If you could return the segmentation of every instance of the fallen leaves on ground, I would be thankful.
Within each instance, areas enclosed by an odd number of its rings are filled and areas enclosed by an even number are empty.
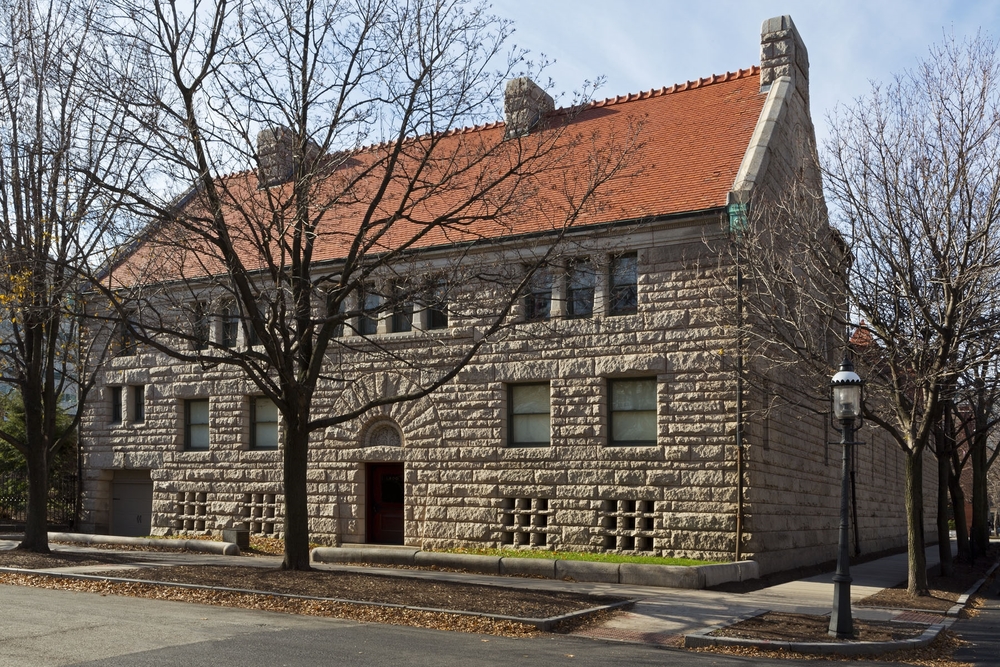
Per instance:
[[[721,628],[711,633],[714,636],[756,639],[778,642],[812,642],[835,643],[844,641],[830,636],[828,632],[830,623],[830,616],[822,616],[772,611],[749,618],[738,623]],[[855,634],[854,641],[873,641],[882,642],[912,638],[921,635],[927,626],[918,624],[853,619]]]
[[[945,630],[932,642],[927,647],[889,652],[879,655],[854,656],[805,654],[784,650],[766,650],[754,647],[742,647],[724,646],[689,649],[698,652],[723,654],[750,658],[837,661],[853,662],[859,660],[914,665],[920,667],[973,667],[968,663],[953,661],[952,655],[956,649],[966,644],[953,632]]]
[[[331,617],[356,621],[409,626],[512,637],[528,637],[540,634],[534,627],[527,624],[463,615],[295,598],[286,598],[266,595],[185,588],[144,583],[113,582],[105,580],[83,580],[32,574],[0,573],[0,584],[25,586],[162,600],[186,602],[315,616]]]

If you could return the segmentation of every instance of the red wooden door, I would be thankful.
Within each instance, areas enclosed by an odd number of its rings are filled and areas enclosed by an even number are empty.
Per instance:
[[[404,544],[404,481],[403,474],[404,468],[402,463],[380,464],[367,465],[367,542],[378,544]]]

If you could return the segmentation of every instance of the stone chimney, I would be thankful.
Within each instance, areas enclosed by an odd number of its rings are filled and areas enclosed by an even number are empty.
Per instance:
[[[285,182],[292,176],[294,164],[293,157],[295,139],[291,129],[281,126],[275,126],[259,131],[257,138],[257,148],[259,163],[259,187],[268,187]]]
[[[519,77],[507,82],[505,89],[505,108],[506,138],[525,136],[540,122],[544,115],[554,110],[554,99],[528,77]]]
[[[763,22],[761,30],[761,71],[760,76],[761,92],[768,91],[772,83],[780,77],[789,76],[793,86],[803,97],[808,104],[808,75],[809,69],[807,49],[789,14],[768,19]]]
[[[286,127],[278,125],[259,131],[257,138],[257,148],[259,164],[259,187],[264,188],[283,183],[291,179],[296,165],[294,152],[296,144],[296,137],[292,130]],[[313,160],[320,154],[320,147],[310,140],[306,147],[306,161]]]

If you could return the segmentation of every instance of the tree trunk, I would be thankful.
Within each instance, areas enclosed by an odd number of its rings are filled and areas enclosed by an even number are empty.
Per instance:
[[[972,562],[971,549],[968,528],[965,511],[965,495],[960,483],[960,457],[956,451],[952,457],[952,468],[949,475],[949,485],[952,501],[952,512],[954,517],[956,530],[958,559],[964,562]]]
[[[989,527],[988,523],[989,507],[987,488],[987,466],[986,443],[985,437],[977,436],[973,441],[970,459],[972,466],[972,491],[973,495],[972,504],[972,525],[970,533],[970,539],[973,559],[986,553],[989,547]]]
[[[47,513],[48,495],[48,465],[46,452],[44,446],[29,442],[26,457],[28,477],[28,500],[26,509],[25,536],[17,548],[24,550],[40,553],[49,553]]]
[[[938,472],[937,513],[937,534],[941,576],[953,576],[954,568],[950,543],[950,532],[947,519],[949,499],[948,493],[951,468],[950,456],[939,447],[937,454]]]
[[[284,448],[283,471],[284,493],[284,558],[281,569],[290,570],[310,570],[307,489],[308,433],[302,425],[286,423],[287,428],[283,431]]]
[[[924,550],[923,527],[923,459],[921,451],[914,452],[912,449],[906,452],[905,479],[905,500],[907,519],[908,561],[908,582],[907,591],[912,596],[924,596],[929,595],[926,572],[926,555]]]

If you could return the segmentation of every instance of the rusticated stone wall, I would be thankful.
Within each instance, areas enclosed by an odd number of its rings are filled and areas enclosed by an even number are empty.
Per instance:
[[[404,542],[419,547],[500,546],[638,552],[719,560],[732,559],[737,541],[736,358],[733,330],[733,268],[719,257],[729,223],[722,209],[681,220],[652,220],[575,239],[572,253],[599,264],[594,317],[565,320],[559,299],[566,285],[555,280],[553,316],[549,321],[517,324],[497,335],[455,379],[423,399],[378,408],[356,419],[313,435],[309,471],[309,514],[313,540],[329,544],[366,542],[366,465],[387,462],[404,464]],[[149,470],[154,490],[152,530],[155,534],[213,532],[244,525],[254,533],[279,536],[282,528],[281,452],[249,449],[250,399],[258,391],[233,370],[180,363],[140,347],[139,354],[110,360],[85,411],[82,426],[84,528],[104,532],[110,527],[115,470]],[[793,381],[774,383],[774,410],[750,409],[755,398],[749,388],[744,400],[748,421],[745,447],[743,553],[760,561],[762,572],[829,560],[835,557],[839,506],[840,450],[819,406],[803,406]],[[814,134],[808,108],[808,61],[802,41],[788,16],[765,21],[762,31],[762,79],[768,99],[734,186],[734,200],[745,202],[760,193],[776,193],[791,180],[817,182]],[[365,355],[361,339],[346,339],[329,353],[329,378],[317,391],[314,414],[340,414],[373,398],[423,383],[478,336],[491,306],[488,293],[471,284],[444,331],[375,334],[377,344],[414,361],[404,366],[385,354]],[[856,478],[861,546],[867,552],[905,545],[902,459],[895,445],[869,428],[860,447]],[[657,378],[657,444],[646,448],[608,445],[608,380],[629,377]],[[507,446],[507,386],[532,381],[550,383],[551,446],[526,448]],[[607,259],[615,253],[637,251],[639,274],[637,315],[607,316]],[[183,451],[185,399],[210,399],[210,449],[204,452]],[[111,386],[146,386],[146,420],[138,425],[128,404],[121,424],[111,424]],[[925,499],[933,499],[933,463],[927,462]],[[928,527],[935,515],[928,502]]]

